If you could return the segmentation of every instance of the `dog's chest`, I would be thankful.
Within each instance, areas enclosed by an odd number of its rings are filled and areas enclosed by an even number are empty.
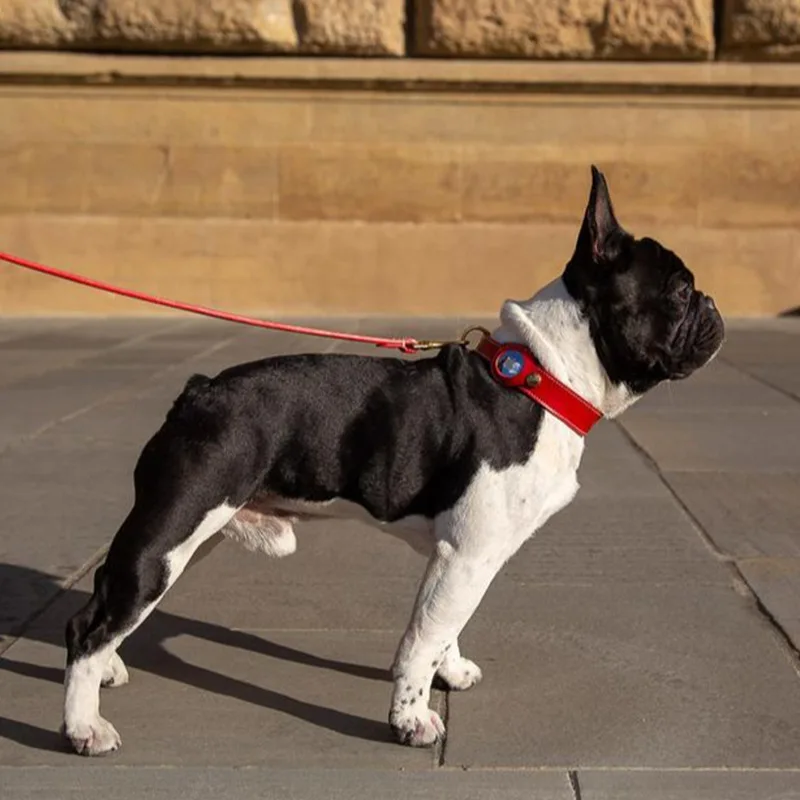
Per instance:
[[[530,535],[554,514],[566,506],[574,497],[578,489],[577,472],[583,450],[584,441],[551,415],[545,415],[536,445],[527,462],[498,470],[486,465],[479,470],[453,512],[457,527],[468,530],[481,528],[507,532],[514,537]]]

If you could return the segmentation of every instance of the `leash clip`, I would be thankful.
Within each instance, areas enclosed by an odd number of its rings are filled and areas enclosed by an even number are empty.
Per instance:
[[[490,332],[485,328],[481,326],[471,326],[463,331],[461,335],[458,339],[441,341],[437,340],[419,340],[410,345],[414,351],[423,351],[439,349],[452,344],[468,347],[470,345],[469,336],[472,332],[479,332],[484,336],[490,336]]]

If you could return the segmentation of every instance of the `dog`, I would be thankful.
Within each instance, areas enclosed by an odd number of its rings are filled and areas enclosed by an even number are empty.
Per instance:
[[[142,449],[134,471],[135,501],[95,574],[93,597],[68,621],[63,732],[77,753],[96,756],[116,750],[122,742],[115,728],[99,714],[99,687],[124,685],[129,675],[116,649],[148,616],[182,572],[198,548],[220,533],[266,555],[284,557],[296,550],[294,523],[301,517],[339,515],[337,508],[364,510],[374,522],[401,535],[429,559],[409,624],[395,655],[389,723],[396,740],[410,746],[428,746],[446,734],[440,717],[428,706],[434,677],[453,690],[466,690],[482,679],[480,667],[460,654],[457,640],[498,571],[529,537],[576,495],[584,437],[562,418],[503,379],[480,353],[455,343],[442,348],[435,357],[415,360],[329,354],[275,357],[229,368],[215,377],[192,376],[159,429]],[[724,322],[712,299],[695,289],[693,275],[678,256],[651,238],[636,239],[617,223],[604,175],[593,165],[591,191],[573,254],[559,277],[526,301],[505,301],[491,343],[531,354],[547,379],[598,415],[614,418],[660,382],[686,378],[714,358],[724,339]]]

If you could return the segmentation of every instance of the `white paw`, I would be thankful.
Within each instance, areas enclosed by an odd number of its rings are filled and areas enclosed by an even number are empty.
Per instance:
[[[115,688],[125,685],[129,682],[129,673],[122,659],[115,652],[104,670],[101,682],[102,687]]]
[[[436,741],[444,737],[445,727],[439,715],[425,706],[416,711],[412,709],[402,708],[398,712],[393,711],[390,717],[390,723],[393,734],[399,743],[415,747],[425,747],[433,745]]]
[[[90,723],[77,724],[73,727],[64,726],[63,733],[69,740],[73,748],[78,754],[86,756],[98,756],[116,751],[121,745],[121,738],[112,724],[98,715],[95,720]]]
[[[469,659],[460,657],[456,660],[446,660],[439,668],[436,674],[446,685],[449,690],[464,691],[472,687],[482,680],[482,672],[479,666]]]

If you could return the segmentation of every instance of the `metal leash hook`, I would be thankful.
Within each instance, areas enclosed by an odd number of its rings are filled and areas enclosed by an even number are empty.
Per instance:
[[[436,349],[440,349],[449,345],[458,345],[468,347],[470,343],[469,336],[472,332],[478,331],[484,336],[491,336],[490,331],[481,326],[470,326],[462,332],[461,336],[455,340],[446,340],[442,341],[432,340],[421,340],[416,342],[413,346],[415,351],[423,351]]]
[[[489,336],[490,332],[485,328],[481,326],[471,326],[464,331],[458,339],[438,341],[439,340],[422,340],[416,341],[413,345],[414,351],[422,351],[440,349],[446,346],[451,345],[469,346],[469,334],[475,331],[480,331],[484,336]]]

